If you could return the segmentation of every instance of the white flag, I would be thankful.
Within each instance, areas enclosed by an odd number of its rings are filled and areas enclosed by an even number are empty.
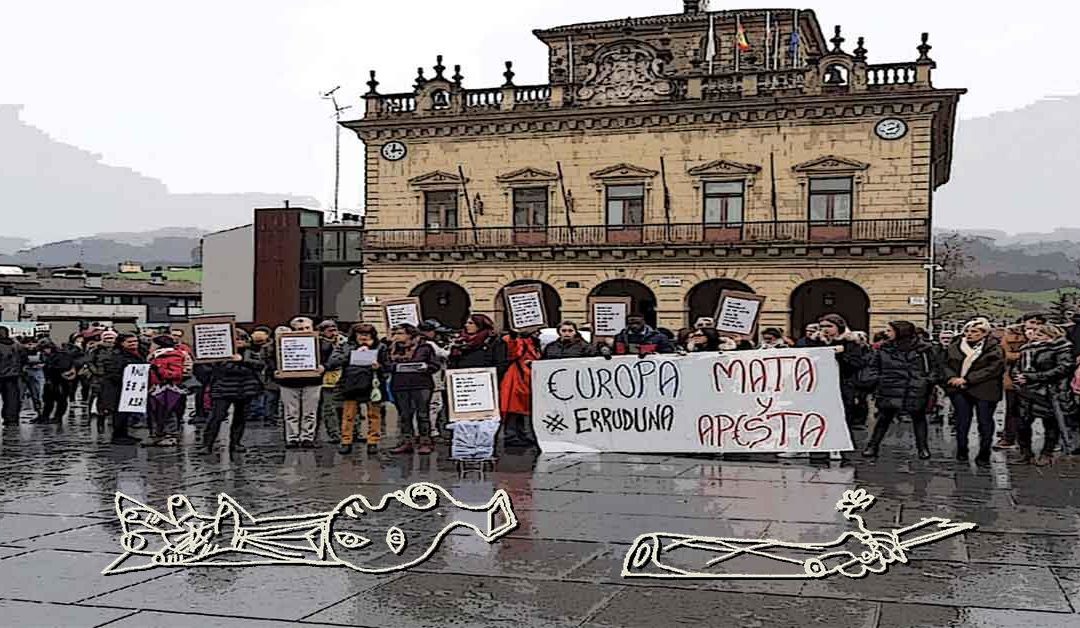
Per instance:
[[[706,56],[708,63],[708,72],[710,75],[713,73],[714,61],[716,55],[715,30],[714,15],[710,14],[709,19],[709,23],[708,38],[706,50]]]

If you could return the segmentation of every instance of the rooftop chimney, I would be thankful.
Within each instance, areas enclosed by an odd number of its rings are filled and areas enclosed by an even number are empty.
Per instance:
[[[684,14],[696,14],[702,12],[707,1],[708,0],[683,0]]]
[[[154,271],[150,273],[149,283],[152,285],[165,285],[165,277],[163,273],[158,271]]]

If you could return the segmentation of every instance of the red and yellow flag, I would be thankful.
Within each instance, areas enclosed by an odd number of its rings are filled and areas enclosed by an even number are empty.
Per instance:
[[[744,29],[739,18],[737,18],[737,23],[736,44],[739,51],[744,52],[749,51],[751,48]]]

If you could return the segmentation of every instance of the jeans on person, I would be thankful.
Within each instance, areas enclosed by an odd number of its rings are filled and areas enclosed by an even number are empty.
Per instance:
[[[951,397],[955,415],[957,448],[961,452],[969,450],[969,436],[972,420],[974,415],[978,426],[980,454],[988,455],[994,434],[994,413],[997,405],[997,401],[980,400],[965,391],[954,392]]]
[[[136,413],[124,412],[117,412],[113,417],[112,423],[113,429],[112,439],[128,438],[128,426],[133,420],[142,416]]]
[[[416,390],[400,390],[394,392],[394,402],[399,415],[399,430],[403,438],[411,438],[415,436],[427,436],[431,434],[430,415],[430,401],[433,390],[427,389],[418,389]]]
[[[300,387],[281,387],[280,394],[284,409],[285,439],[287,443],[313,442],[316,436],[318,411],[321,385]]]
[[[250,399],[214,399],[212,403],[211,415],[205,429],[203,445],[207,449],[211,449],[216,442],[222,422],[229,419],[228,413],[231,406],[233,413],[230,426],[229,443],[229,448],[233,449],[241,443],[250,409]]]
[[[4,423],[18,423],[20,418],[22,399],[19,378],[16,376],[0,378],[0,412]]]
[[[1006,441],[1015,442],[1018,436],[1021,420],[1019,406],[1019,398],[1018,393],[1014,390],[1005,391],[1005,402],[1006,406],[1004,431],[1002,436]]]
[[[326,434],[329,442],[341,442],[342,416],[342,409],[343,401],[340,395],[335,388],[327,387],[323,387],[320,392],[320,413]]]
[[[55,414],[54,418],[59,421],[67,414],[69,398],[73,387],[70,381],[64,380],[47,380],[44,387],[43,411],[40,418],[47,419]]]
[[[24,371],[23,383],[30,398],[36,412],[40,413],[43,399],[43,392],[45,379],[43,370],[39,368],[29,368]]]

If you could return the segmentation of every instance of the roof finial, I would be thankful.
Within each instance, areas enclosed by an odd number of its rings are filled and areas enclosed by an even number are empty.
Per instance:
[[[834,37],[829,40],[834,46],[830,52],[836,54],[843,54],[841,47],[842,43],[846,40],[841,35],[841,26],[837,24],[834,28]]]
[[[505,82],[503,87],[510,87],[514,86],[513,79],[515,75],[512,69],[513,61],[506,61],[505,63],[506,71],[502,74],[505,78]]]
[[[864,37],[860,36],[857,40],[857,47],[854,51],[854,57],[856,61],[865,62],[867,58],[867,51],[864,46]]]
[[[440,80],[444,80],[443,74],[445,69],[446,69],[442,62],[443,60],[443,55],[439,54],[437,57],[437,63],[434,67],[436,74],[434,78]]]
[[[370,70],[370,80],[366,83],[369,88],[369,90],[365,96],[373,96],[378,95],[377,88],[379,83],[376,79],[376,70]]]
[[[427,80],[424,76],[424,71],[422,67],[417,67],[418,72],[417,77],[415,80],[415,88],[418,89],[422,87],[426,84]]]
[[[460,87],[464,76],[461,75],[461,65],[457,63],[454,67],[455,74],[451,78],[456,86]]]
[[[919,55],[918,61],[932,61],[928,55],[929,51],[933,48],[928,43],[928,39],[929,35],[926,31],[921,34],[921,43],[917,48]]]

